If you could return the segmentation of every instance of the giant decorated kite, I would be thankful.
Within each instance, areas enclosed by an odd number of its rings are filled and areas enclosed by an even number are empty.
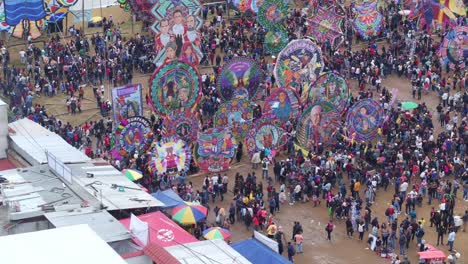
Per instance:
[[[5,22],[12,27],[12,36],[19,38],[23,38],[25,31],[29,32],[29,35],[34,39],[35,39],[41,36],[41,28],[42,30],[41,21],[46,17],[46,13],[44,0],[3,0],[4,6]]]
[[[273,117],[280,120],[285,123],[291,119],[295,120],[299,117],[301,104],[299,97],[297,93],[294,89],[290,88],[277,88],[272,90],[269,96],[266,98],[263,111],[264,113]]]
[[[439,50],[439,56],[440,54],[442,64],[454,68],[457,66],[461,69],[465,69],[465,62],[468,58],[468,26],[457,26],[450,31],[445,37],[441,46]]]
[[[378,11],[378,5],[377,1],[373,0],[373,1],[364,2],[355,5],[354,9],[356,13],[356,16],[354,20],[354,27],[358,33],[362,38],[367,39],[377,36],[381,31],[384,18]]]
[[[333,46],[334,43],[337,47],[341,43],[340,39],[343,34],[341,27],[343,17],[330,10],[327,10],[319,7],[316,12],[315,16],[310,19],[307,19],[307,23],[308,23],[306,35],[316,39],[319,43],[324,43],[328,40]]]
[[[411,10],[408,17],[411,20],[416,20],[419,29],[425,29],[429,31],[436,28],[442,28],[452,20],[456,20],[456,15],[462,16],[466,16],[466,9],[465,5],[463,1],[455,0],[419,0],[416,4]]]
[[[204,132],[199,133],[198,139],[194,151],[195,160],[202,171],[216,172],[228,170],[231,161],[236,153],[237,143],[231,131],[227,128],[212,128]]]
[[[166,115],[170,112],[175,110],[188,111],[193,111],[195,108],[201,96],[201,78],[195,66],[189,63],[180,61],[172,61],[164,64],[155,70],[150,80],[150,103],[155,111],[163,115]]]
[[[258,23],[265,28],[269,30],[274,30],[276,27],[281,25],[283,21],[286,17],[288,13],[288,6],[286,1],[276,0],[264,0],[259,7],[257,17]]]
[[[264,74],[261,68],[256,61],[246,57],[235,57],[224,64],[218,76],[217,83],[217,87],[219,95],[225,102],[235,98],[240,99],[251,99],[255,98],[259,85],[264,80]]]
[[[245,139],[245,146],[251,158],[255,152],[258,152],[267,148],[272,151],[278,152],[282,147],[284,147],[288,140],[288,136],[285,131],[285,130],[281,128],[281,121],[272,117],[273,116],[264,115],[255,121],[248,133]]]
[[[384,110],[380,104],[376,101],[372,99],[365,99],[359,101],[352,106],[349,110],[346,120],[346,127],[350,134],[351,138],[355,139],[359,141],[368,141],[373,139],[377,134],[378,129],[382,126],[385,119]]]
[[[112,90],[112,96],[113,104],[112,104],[114,116],[114,121],[117,123],[121,122],[121,120],[126,119],[132,116],[136,116],[143,115],[142,93],[142,89],[141,84],[132,84],[121,87],[117,87]]]
[[[345,79],[339,75],[332,72],[328,72],[321,75],[317,80],[309,89],[307,95],[303,100],[305,105],[312,104],[317,102],[322,101],[330,102],[340,114],[347,110],[347,108],[350,98],[350,93],[349,88]]]
[[[250,101],[243,99],[232,99],[232,100],[225,102],[219,106],[217,111],[214,116],[214,125],[217,127],[228,127],[237,141],[243,140],[251,126],[253,119],[253,109],[251,105]]]
[[[146,153],[150,148],[153,141],[153,135],[151,125],[149,121],[145,118],[140,116],[134,116],[127,119],[122,120],[116,129],[116,140],[115,145],[119,150],[120,154],[124,156],[128,156],[132,154],[136,154],[141,155]]]
[[[157,54],[155,61],[156,65],[160,65],[165,62],[178,59],[184,61],[197,65],[202,58],[203,54],[200,49],[201,43],[199,30],[202,25],[202,20],[199,16],[201,5],[198,0],[184,0],[168,1],[157,1],[152,10],[152,14],[156,17],[155,21],[151,27],[155,34],[155,46]]]
[[[161,134],[164,137],[176,136],[180,138],[186,142],[194,142],[197,138],[199,127],[199,122],[195,115],[189,111],[180,112],[178,111],[172,111],[164,118],[163,123]]]
[[[191,154],[190,149],[186,142],[182,140],[175,137],[170,137],[168,138],[164,138],[154,144],[151,155],[151,159],[148,164],[148,168],[150,173],[154,176],[160,176],[165,173],[166,174],[171,174],[176,173],[181,171],[185,171],[189,170],[190,166]]]
[[[286,30],[282,25],[278,25],[272,30],[268,30],[265,35],[264,43],[264,47],[267,52],[271,54],[276,54],[280,52],[283,48],[287,46],[289,38],[288,34]]]
[[[11,33],[13,37],[19,38],[23,38],[26,31],[34,39],[35,39],[41,36],[48,23],[56,23],[62,21],[67,15],[70,7],[76,4],[77,0],[5,0],[0,2],[0,31],[7,31]],[[33,12],[31,13],[24,13],[26,12]]]
[[[336,133],[340,126],[340,114],[331,103],[323,101],[319,101],[309,106],[303,113],[297,126],[297,141],[298,145],[307,150],[316,149],[321,145],[322,147],[326,147],[333,143]]]
[[[291,41],[279,54],[275,66],[274,73],[278,87],[293,87],[302,96],[313,82],[314,83],[323,70],[324,66],[321,48],[308,39],[299,39]]]

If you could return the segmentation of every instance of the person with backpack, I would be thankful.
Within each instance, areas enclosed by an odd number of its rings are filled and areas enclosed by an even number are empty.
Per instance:
[[[400,255],[406,255],[406,244],[407,238],[404,232],[403,231],[400,235],[399,239],[398,243],[399,242],[400,251]]]
[[[417,243],[419,246],[422,242],[422,239],[425,234],[425,232],[423,228],[423,227],[420,226],[415,233],[415,235],[417,239]]]

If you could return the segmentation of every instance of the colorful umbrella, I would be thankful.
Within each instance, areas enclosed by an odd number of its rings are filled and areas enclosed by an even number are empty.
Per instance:
[[[142,178],[143,178],[143,176],[142,172],[137,170],[127,169],[124,174],[129,180],[134,181],[138,180]]]
[[[103,19],[103,18],[99,16],[94,16],[96,17],[92,17],[89,21],[94,23],[98,23],[102,21]]]
[[[217,239],[227,239],[231,237],[230,231],[226,229],[219,227],[212,227],[207,229],[203,232],[204,239],[205,238],[210,240]]]
[[[409,101],[407,102],[402,102],[401,105],[403,109],[414,109],[418,107],[418,104],[414,102]]]
[[[207,212],[207,208],[203,206],[199,205],[182,205],[175,207],[172,212],[172,219],[180,223],[181,224],[189,225],[190,224],[194,224],[206,218]]]

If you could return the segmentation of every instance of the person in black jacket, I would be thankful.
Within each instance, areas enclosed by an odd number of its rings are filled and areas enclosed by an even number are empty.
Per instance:
[[[445,245],[443,243],[444,239],[443,238],[446,231],[445,227],[443,225],[439,225],[437,229],[437,246],[439,245],[439,241],[441,245]]]

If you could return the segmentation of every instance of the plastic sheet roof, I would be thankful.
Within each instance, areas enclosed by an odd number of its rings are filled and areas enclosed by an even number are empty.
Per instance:
[[[8,124],[10,131],[9,136],[12,142],[12,146],[14,150],[28,162],[32,165],[36,165],[47,164],[47,158],[46,151],[50,152],[64,163],[78,163],[90,161],[90,158],[86,156],[83,152],[75,148],[69,144],[60,136],[55,133],[48,130],[30,119],[24,118]]]

